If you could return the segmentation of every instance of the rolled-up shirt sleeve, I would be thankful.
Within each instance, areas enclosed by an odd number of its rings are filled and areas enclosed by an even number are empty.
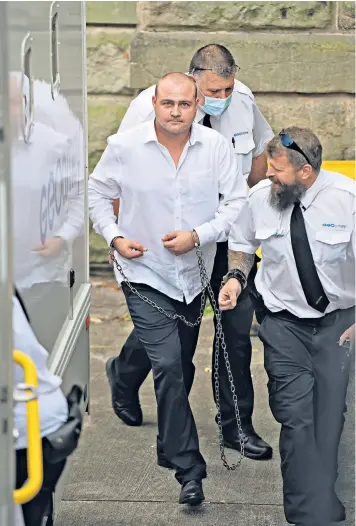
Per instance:
[[[216,149],[217,154],[216,165],[215,169],[218,171],[220,201],[214,219],[195,228],[198,235],[201,245],[212,242],[222,242],[227,240],[232,225],[236,222],[248,195],[248,186],[236,160],[236,157],[232,151],[227,140],[221,136],[220,139],[220,147]]]
[[[265,145],[273,138],[274,134],[270,126],[267,121],[262,114],[254,102],[253,107],[254,122],[253,127],[253,137],[255,145],[252,154],[253,158],[257,157],[264,153]]]
[[[104,237],[109,245],[114,237],[120,235],[120,231],[114,211],[112,201],[121,197],[121,191],[119,183],[120,163],[115,147],[110,142],[110,137],[107,146],[98,164],[89,178],[88,189],[88,195],[89,211],[93,226],[96,232]]]
[[[240,213],[237,221],[232,225],[229,236],[228,243],[229,249],[236,252],[242,252],[250,254],[254,254],[260,244],[257,239],[256,241],[254,223],[249,198],[247,198]]]

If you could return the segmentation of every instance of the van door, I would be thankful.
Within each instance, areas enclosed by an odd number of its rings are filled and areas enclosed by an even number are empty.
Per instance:
[[[8,147],[9,125],[7,110],[9,104],[7,84],[8,74],[7,70],[6,51],[8,46],[6,20],[6,2],[0,2],[0,9],[0,299],[0,430],[0,525],[13,525],[14,452],[12,390],[13,365],[12,360],[12,324],[11,320],[12,306],[12,291],[11,284],[12,280],[11,245],[10,175],[9,171],[10,163]]]

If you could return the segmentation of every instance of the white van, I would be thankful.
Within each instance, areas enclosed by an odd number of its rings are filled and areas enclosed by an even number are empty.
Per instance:
[[[0,315],[0,522],[1,526],[13,524],[13,490],[14,458],[12,378],[13,373],[11,312],[12,308],[12,283],[16,285],[22,296],[37,338],[50,353],[49,369],[62,377],[64,393],[68,393],[75,383],[83,390],[82,406],[83,412],[88,408],[89,392],[89,327],[90,289],[88,271],[87,162],[86,81],[85,58],[85,3],[80,1],[46,2],[9,1],[0,3]],[[61,497],[61,484],[56,499]]]

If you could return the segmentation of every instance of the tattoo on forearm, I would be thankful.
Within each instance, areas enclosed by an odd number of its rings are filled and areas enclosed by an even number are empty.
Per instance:
[[[245,273],[247,279],[247,277],[254,263],[255,255],[242,252],[238,252],[230,250],[228,252],[228,258],[229,270],[238,269]]]

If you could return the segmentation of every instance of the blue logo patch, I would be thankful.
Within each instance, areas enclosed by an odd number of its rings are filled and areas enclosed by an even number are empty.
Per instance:
[[[248,135],[249,132],[248,131],[244,131],[242,132],[238,132],[234,133],[234,137],[236,137],[244,135]]]

